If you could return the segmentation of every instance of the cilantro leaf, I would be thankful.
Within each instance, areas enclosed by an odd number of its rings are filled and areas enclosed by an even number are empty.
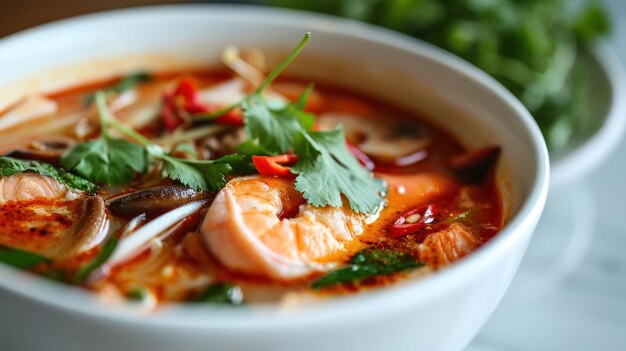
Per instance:
[[[218,160],[208,161],[180,159],[169,155],[162,155],[161,158],[163,162],[162,169],[162,177],[178,181],[184,185],[199,191],[218,190],[222,188],[226,182],[225,176],[232,171],[232,167],[226,162]]]
[[[92,183],[85,179],[70,173],[62,169],[57,168],[49,164],[36,161],[21,160],[8,157],[0,157],[0,176],[5,177],[18,173],[27,172],[32,172],[53,178],[63,184],[71,188],[78,190],[85,191],[89,193],[96,193],[97,187]]]
[[[346,197],[354,211],[361,213],[373,213],[380,209],[383,202],[383,195],[386,188],[384,182],[375,178],[364,168],[359,164],[346,147],[344,132],[342,126],[332,131],[301,132],[295,140],[295,152],[298,156],[298,163],[291,169],[297,176],[295,186],[309,203],[317,207],[329,205],[337,207],[342,205],[342,193]]]
[[[132,180],[136,172],[143,173],[146,167],[145,153],[143,148],[138,145],[122,139],[116,139],[103,134],[100,138],[77,145],[61,158],[61,165],[65,168],[74,172],[96,183],[107,184],[122,185],[127,183]]]
[[[145,149],[141,146],[126,140],[114,138],[109,135],[108,128],[111,124],[116,123],[107,108],[105,93],[100,91],[96,95],[96,101],[99,113],[102,132],[99,138],[77,145],[61,157],[61,165],[65,168],[72,171],[93,182],[105,184],[123,185],[129,182],[137,172],[142,173],[147,169],[147,162]]]
[[[32,253],[0,245],[0,262],[7,264],[16,268],[27,269],[32,268],[40,264],[52,262],[48,258]]]
[[[252,140],[255,140],[261,148],[272,154],[280,154],[288,152],[292,147],[294,139],[298,132],[304,128],[309,130],[314,122],[315,118],[313,115],[303,112],[300,107],[290,103],[268,100],[260,94],[254,94],[242,101],[242,106],[244,113],[244,119],[246,131]]]
[[[318,290],[345,283],[358,283],[368,278],[402,272],[418,268],[424,265],[408,254],[399,253],[391,250],[383,249],[385,250],[368,248],[361,251],[354,255],[350,260],[347,265],[329,273],[312,283],[312,288]]]

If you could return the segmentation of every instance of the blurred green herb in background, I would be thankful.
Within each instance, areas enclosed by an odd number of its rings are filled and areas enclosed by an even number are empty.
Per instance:
[[[324,0],[310,1],[288,0],[265,0],[270,4],[338,15],[378,25],[403,32],[441,47],[471,62],[497,79],[523,102],[537,121],[552,152],[560,150],[576,135],[585,135],[596,126],[588,117],[586,70],[576,59],[580,49],[608,31],[610,25],[603,7],[596,1],[585,1],[575,9],[566,0]]]

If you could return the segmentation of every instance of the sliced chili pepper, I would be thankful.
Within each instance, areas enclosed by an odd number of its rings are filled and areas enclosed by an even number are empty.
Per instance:
[[[257,170],[260,174],[267,175],[284,176],[288,176],[292,175],[290,168],[285,166],[294,165],[298,159],[297,155],[293,154],[281,154],[283,155],[269,156],[252,156],[252,160]]]
[[[241,109],[236,109],[232,110],[225,114],[216,118],[214,121],[216,123],[235,126],[243,126],[244,122],[242,113]]]
[[[174,90],[174,91],[165,94],[162,115],[165,127],[168,131],[172,131],[185,122],[185,118],[182,116],[188,116],[193,114],[206,113],[213,109],[213,106],[206,105],[199,102],[197,98],[197,90],[193,84],[188,80],[181,80]]]
[[[218,107],[210,104],[206,104],[199,101],[197,88],[193,85],[191,81],[183,79],[179,83],[173,91],[165,94],[162,114],[164,126],[168,131],[172,131],[185,122],[185,117],[200,114],[205,114],[217,110]],[[243,118],[240,110],[236,109],[218,117],[213,121],[217,123],[238,126],[243,126]]]
[[[392,237],[397,237],[418,232],[426,226],[433,224],[437,221],[437,216],[439,211],[438,207],[432,204],[419,206],[406,212],[400,216],[388,230],[388,235]]]
[[[348,142],[346,142],[347,147],[348,149],[363,166],[370,171],[373,171],[375,168],[375,164],[365,153],[355,146]]]

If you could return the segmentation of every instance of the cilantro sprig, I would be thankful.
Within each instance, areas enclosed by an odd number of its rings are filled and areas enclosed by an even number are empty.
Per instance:
[[[328,205],[337,207],[342,205],[342,194],[348,199],[353,210],[360,213],[374,213],[379,210],[383,202],[382,197],[386,189],[383,181],[373,177],[366,169],[362,167],[346,147],[345,137],[343,127],[339,125],[337,129],[331,131],[301,132],[297,137],[295,143],[295,153],[299,156],[299,161],[292,169],[297,175],[295,186],[309,203],[318,207]]]
[[[240,102],[210,115],[201,116],[197,118],[213,118],[239,107],[243,110],[245,128],[250,139],[242,145],[241,152],[269,155],[275,155],[293,151],[298,157],[298,162],[291,170],[298,175],[296,179],[296,188],[310,204],[318,207],[327,206],[342,206],[342,195],[348,200],[352,209],[360,213],[373,213],[379,210],[384,203],[383,196],[386,187],[381,180],[375,178],[359,164],[346,148],[344,130],[340,127],[333,131],[312,131],[315,121],[315,116],[304,111],[307,98],[313,87],[309,85],[304,91],[296,104],[267,99],[263,94],[270,85],[302,51],[311,37],[311,33],[306,33],[301,41],[289,56],[272,71],[254,92],[249,94]]]
[[[193,189],[202,191],[219,190],[226,182],[226,177],[233,169],[231,163],[240,168],[243,162],[239,156],[227,156],[217,160],[192,160],[176,157],[164,151],[161,147],[117,120],[111,115],[106,105],[106,92],[97,92],[95,98],[100,118],[101,134],[99,138],[78,145],[72,149],[61,158],[62,166],[96,183],[119,185],[126,184],[134,178],[137,173],[144,173],[151,162],[156,161],[162,161],[161,177],[174,180]],[[109,129],[113,129],[139,143],[139,144],[124,139],[112,137]]]
[[[61,157],[61,166],[93,182],[103,184],[124,185],[133,179],[136,173],[145,173],[147,164],[144,148],[127,140],[111,137],[109,128],[117,122],[111,115],[106,105],[106,96],[104,92],[98,92],[95,96],[96,104],[98,109],[101,129],[101,134],[97,139],[79,144]]]

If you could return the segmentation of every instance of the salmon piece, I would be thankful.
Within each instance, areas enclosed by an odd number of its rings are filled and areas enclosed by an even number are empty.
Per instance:
[[[90,196],[68,190],[65,186],[52,178],[34,173],[27,172],[0,178],[0,244],[11,247],[39,254],[52,259],[66,259],[87,251],[98,245],[105,237],[107,224],[106,207],[102,198],[94,195]]]
[[[453,223],[447,228],[427,236],[423,243],[418,246],[419,256],[421,261],[435,268],[440,268],[448,265],[467,255],[479,246],[480,240],[471,232],[470,228],[463,224],[459,223]]]
[[[0,205],[10,201],[25,201],[41,199],[57,199],[66,196],[68,192],[66,186],[49,177],[29,172],[25,172],[6,177],[0,178]]]

